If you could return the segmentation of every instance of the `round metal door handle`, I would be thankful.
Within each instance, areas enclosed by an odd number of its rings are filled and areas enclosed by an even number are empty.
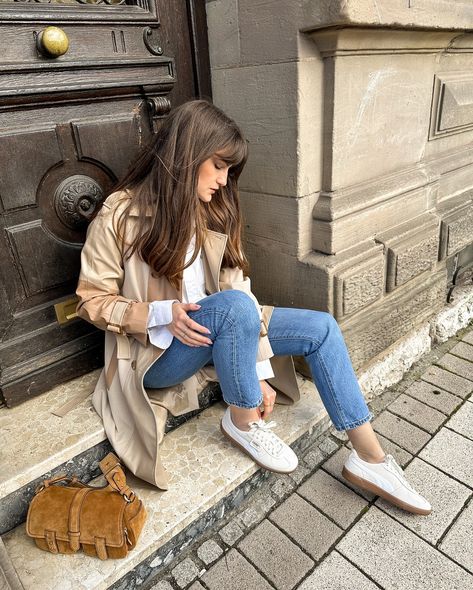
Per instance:
[[[68,50],[69,46],[69,40],[65,32],[61,28],[54,26],[47,26],[44,30],[40,32],[37,38],[37,48],[40,53],[47,57],[53,57],[55,58],[65,54]]]

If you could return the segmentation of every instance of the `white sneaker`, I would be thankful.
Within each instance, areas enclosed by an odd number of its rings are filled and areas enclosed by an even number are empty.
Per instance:
[[[221,427],[222,433],[244,452],[250,456],[258,465],[271,471],[279,473],[289,473],[295,470],[298,464],[298,459],[294,451],[275,434],[270,430],[276,426],[276,422],[266,422],[261,420],[249,422],[250,431],[242,431],[235,426],[231,418],[230,408],[228,407],[223,416],[221,423]]]
[[[387,455],[382,463],[369,463],[361,459],[353,449],[342,470],[342,476],[350,482],[383,498],[395,505],[409,512],[422,515],[428,515],[431,511],[431,506],[427,500],[417,492],[413,488],[405,478],[403,471],[391,455]]]

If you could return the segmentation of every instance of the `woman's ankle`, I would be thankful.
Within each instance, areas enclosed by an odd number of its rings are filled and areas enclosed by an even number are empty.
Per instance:
[[[259,420],[260,416],[259,412],[257,408],[243,408],[235,406],[230,406],[231,414],[231,418],[233,423],[236,428],[243,431],[247,431],[250,429],[249,424],[250,422]]]

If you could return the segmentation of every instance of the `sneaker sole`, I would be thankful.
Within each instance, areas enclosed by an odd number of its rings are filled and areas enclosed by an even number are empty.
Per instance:
[[[297,464],[295,468],[288,471],[277,470],[269,467],[261,463],[243,446],[237,441],[226,431],[220,422],[220,429],[223,435],[235,446],[239,448],[242,452],[248,456],[258,465],[262,468],[275,473],[284,474],[291,473],[297,469]]]
[[[342,475],[346,480],[363,489],[371,492],[379,496],[393,504],[411,513],[422,515],[430,515],[431,510],[422,509],[408,504],[399,499],[372,483],[357,476],[344,467],[342,470]]]

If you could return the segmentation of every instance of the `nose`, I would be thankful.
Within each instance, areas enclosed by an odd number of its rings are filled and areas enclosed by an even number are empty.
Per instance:
[[[217,183],[221,186],[226,186],[228,178],[228,168],[224,168],[224,169],[219,170],[219,173],[217,177]]]

